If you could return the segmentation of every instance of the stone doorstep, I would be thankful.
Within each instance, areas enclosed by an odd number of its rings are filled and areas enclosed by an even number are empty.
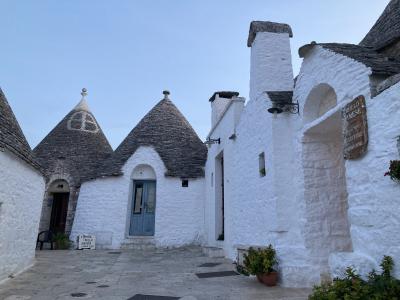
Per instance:
[[[126,237],[123,243],[130,243],[147,244],[155,244],[155,240],[153,236],[130,236]]]
[[[225,257],[224,252],[225,251],[221,248],[215,247],[208,247],[204,246],[203,248],[202,246],[202,252],[209,257],[214,258],[218,258]]]
[[[144,237],[140,236],[138,237],[132,236],[124,238],[126,239],[121,243],[121,249],[143,250],[152,250],[156,248],[154,237]]]

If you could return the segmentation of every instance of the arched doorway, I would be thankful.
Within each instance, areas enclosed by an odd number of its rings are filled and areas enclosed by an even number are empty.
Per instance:
[[[319,265],[321,280],[331,277],[328,262],[330,254],[337,252],[346,252],[352,249],[347,211],[348,207],[345,164],[343,156],[343,141],[341,111],[337,106],[337,97],[333,88],[326,84],[322,84],[315,87],[311,92],[304,107],[304,119],[305,129],[302,142],[302,159],[304,178],[306,219],[305,232],[305,242],[314,265]]]
[[[148,165],[139,165],[134,170],[131,177],[132,181],[131,206],[130,223],[129,236],[153,236],[155,232],[155,220],[156,198],[156,175],[152,167]]]
[[[65,180],[57,180],[50,184],[48,191],[48,194],[52,195],[52,203],[50,221],[49,226],[49,230],[55,233],[65,233],[67,216],[69,203],[70,190],[69,185]]]

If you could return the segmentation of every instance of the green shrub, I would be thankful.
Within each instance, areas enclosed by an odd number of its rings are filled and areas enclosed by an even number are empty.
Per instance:
[[[390,178],[394,181],[400,182],[400,161],[398,160],[392,160],[390,163],[389,171],[385,173],[385,176],[390,176]]]
[[[314,286],[313,293],[309,298],[311,300],[396,300],[400,299],[400,280],[395,279],[391,274],[394,264],[392,257],[384,256],[381,265],[382,270],[381,274],[377,274],[375,270],[370,273],[367,280],[363,280],[351,267],[347,268],[345,277],[341,279],[338,278],[334,279],[332,283],[326,283],[319,286]]]
[[[267,248],[263,249],[258,249],[250,248],[247,254],[244,255],[244,265],[247,272],[252,275],[265,274],[272,273],[270,272],[275,272],[275,268],[277,264],[276,253],[275,249],[270,244]]]
[[[54,241],[56,245],[56,249],[63,250],[69,249],[70,245],[69,237],[66,234],[62,233],[56,233],[54,236]]]

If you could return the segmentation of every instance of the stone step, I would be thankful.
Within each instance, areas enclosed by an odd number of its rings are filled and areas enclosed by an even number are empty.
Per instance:
[[[202,247],[202,252],[209,257],[214,258],[220,258],[225,257],[224,252],[225,251],[221,248],[215,247]]]
[[[125,239],[123,243],[121,245],[121,249],[142,250],[151,250],[156,249],[155,242],[153,237],[130,237]]]

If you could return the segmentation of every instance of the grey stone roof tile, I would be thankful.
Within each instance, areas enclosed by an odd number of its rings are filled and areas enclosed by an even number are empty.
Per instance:
[[[128,135],[118,148],[115,151],[113,156],[105,166],[104,172],[98,176],[108,176],[121,174],[121,168],[140,146],[149,146],[154,148],[160,156],[166,167],[166,176],[185,178],[193,178],[204,177],[204,168],[207,156],[207,148],[197,135],[189,123],[172,102],[168,99],[163,99],[148,113]]]
[[[0,87],[0,148],[6,149],[42,173],[42,168],[34,157],[32,153],[31,149],[24,135],[12,110],[3,92]]]
[[[400,81],[400,73],[398,74],[396,74],[388,78],[382,82],[377,86],[377,94],[381,93],[387,89],[388,89],[393,86],[399,83]]]
[[[390,76],[395,74],[400,73],[400,60],[395,58],[389,58],[371,48],[358,45],[351,44],[337,43],[311,43],[300,48],[299,53],[300,57],[305,57],[308,51],[315,46],[320,46],[326,49],[342,55],[346,56],[359,62],[370,68],[374,74]]]
[[[104,134],[93,115],[89,112],[86,101],[82,100],[78,105],[59,122],[56,126],[38,145],[34,150],[34,154],[41,164],[45,169],[45,173],[47,178],[60,171],[69,175],[74,181],[72,184],[79,186],[82,182],[96,178],[98,174],[102,172],[105,162],[111,157],[113,150]],[[82,116],[86,116],[88,122],[82,123],[78,120]],[[85,124],[85,126],[79,129],[80,124]],[[80,113],[86,113],[81,115]]]
[[[377,50],[381,49],[400,39],[400,0],[391,0],[382,14],[375,24],[361,42],[360,45],[365,46],[371,47]]]
[[[254,40],[258,32],[263,32],[282,33],[286,33],[290,36],[288,37],[293,37],[293,33],[291,28],[290,25],[282,23],[278,23],[266,21],[252,21],[250,25],[248,38],[247,45],[249,47],[251,47]]]
[[[268,91],[267,94],[271,100],[271,101],[276,102],[282,102],[291,103],[293,98],[293,91]]]

